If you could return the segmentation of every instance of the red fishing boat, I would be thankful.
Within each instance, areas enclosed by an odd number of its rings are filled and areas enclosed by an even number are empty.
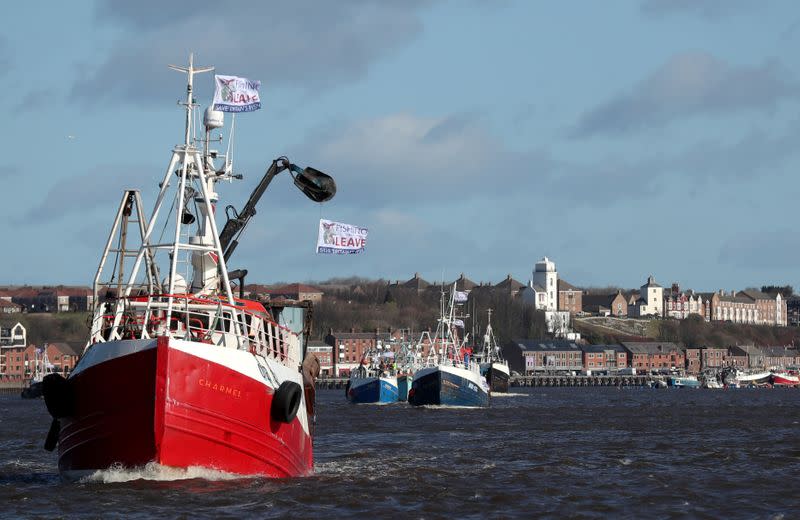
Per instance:
[[[218,202],[217,183],[243,178],[233,173],[231,153],[221,154],[211,149],[212,133],[223,127],[223,113],[207,108],[201,129],[196,128],[193,75],[214,69],[194,67],[191,56],[188,67],[170,67],[188,74],[184,142],[174,148],[151,215],[144,216],[139,191],[127,190],[118,209],[95,279],[95,310],[85,351],[70,377],[50,375],[43,380],[44,399],[53,420],[44,448],[58,448],[58,466],[63,475],[76,476],[112,467],[138,468],[152,462],[175,468],[202,467],[238,474],[283,477],[307,475],[313,470],[312,430],[314,397],[313,382],[319,367],[312,356],[304,360],[301,336],[283,325],[262,303],[243,298],[244,270],[228,272],[228,262],[248,221],[255,215],[255,206],[275,175],[289,170],[296,186],[317,203],[332,198],[336,189],[332,178],[312,168],[300,169],[283,156],[274,160],[241,212],[227,207],[227,222],[219,233],[214,213]],[[239,280],[239,297],[234,296],[231,280]],[[105,266],[110,257],[116,258],[113,267]],[[112,272],[110,281],[102,278]]]
[[[800,386],[800,376],[793,374],[791,374],[785,371],[774,371],[771,376],[771,384],[775,386]]]

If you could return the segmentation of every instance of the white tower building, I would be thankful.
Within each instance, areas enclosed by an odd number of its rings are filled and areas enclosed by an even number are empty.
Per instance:
[[[536,263],[534,267],[533,274],[532,285],[537,286],[545,291],[545,299],[544,306],[536,306],[546,311],[556,311],[558,308],[558,292],[557,288],[558,282],[558,276],[555,264],[545,256],[542,260]]]

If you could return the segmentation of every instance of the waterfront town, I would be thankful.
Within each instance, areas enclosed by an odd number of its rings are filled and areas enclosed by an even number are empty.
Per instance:
[[[604,344],[591,343],[574,329],[578,323],[593,323],[608,327],[621,324],[646,324],[651,320],[689,320],[787,327],[800,325],[800,298],[777,291],[768,293],[753,289],[734,291],[699,292],[681,289],[676,282],[665,288],[648,275],[638,291],[617,290],[609,293],[581,289],[560,278],[554,262],[546,257],[535,263],[528,283],[518,282],[510,275],[496,284],[472,282],[462,273],[456,280],[444,284],[430,283],[416,273],[406,281],[386,282],[387,292],[436,293],[451,287],[473,294],[489,293],[502,295],[542,313],[547,329],[546,338],[510,338],[502,344],[503,353],[513,371],[520,375],[551,374],[612,374],[631,369],[641,374],[675,372],[694,374],[730,367],[755,370],[774,368],[790,369],[800,366],[800,353],[794,345],[756,345],[743,342],[723,346],[687,345],[634,334],[626,336],[629,341]],[[0,381],[23,381],[33,373],[37,359],[45,359],[52,370],[67,374],[77,362],[83,345],[53,336],[36,345],[28,341],[29,331],[13,318],[26,314],[86,313],[92,310],[94,303],[93,291],[87,287],[24,287],[0,287]],[[392,326],[368,330],[352,327],[347,330],[327,329],[308,336],[307,349],[319,358],[322,377],[345,377],[355,368],[366,353],[377,348],[396,349],[405,344],[414,346],[424,358],[433,346],[424,331]],[[308,284],[294,283],[280,286],[247,285],[245,295],[269,301],[308,301],[318,306],[325,300],[325,290]]]

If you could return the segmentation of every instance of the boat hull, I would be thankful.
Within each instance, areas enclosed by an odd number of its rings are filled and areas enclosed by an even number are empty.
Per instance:
[[[771,384],[777,386],[800,386],[800,379],[796,376],[785,374],[773,373],[771,379]]]
[[[772,374],[768,372],[761,372],[763,373],[742,375],[738,376],[738,382],[739,386],[757,386],[770,384],[772,376]]]
[[[41,380],[37,382],[33,382],[27,387],[22,390],[21,395],[22,399],[34,399],[42,397],[43,393]]]
[[[481,363],[481,372],[485,377],[491,392],[500,393],[507,393],[509,388],[510,371],[507,365],[500,363],[493,362],[489,363]]]
[[[699,380],[695,378],[691,377],[674,377],[670,379],[670,386],[678,388],[700,388],[701,384]]]
[[[347,398],[351,403],[358,404],[381,403],[390,403],[398,401],[398,384],[396,378],[386,377],[368,377],[351,379],[347,394]]]
[[[398,400],[402,402],[408,401],[408,395],[411,388],[413,377],[412,375],[401,375],[397,377],[398,389]]]
[[[69,379],[74,398],[74,415],[61,419],[59,438],[59,470],[68,476],[118,466],[134,468],[153,462],[166,466],[182,468],[197,466],[238,474],[289,477],[309,474],[313,467],[313,455],[305,404],[302,400],[296,417],[288,423],[275,420],[270,413],[275,390],[283,380],[292,380],[302,385],[301,375],[272,360],[258,359],[249,352],[165,338],[155,340],[131,340],[106,343],[88,351]]]
[[[488,406],[489,402],[488,387],[482,384],[480,374],[463,368],[447,366],[436,366],[420,369],[414,375],[412,386],[407,400],[413,406],[430,405],[436,405],[482,407]]]

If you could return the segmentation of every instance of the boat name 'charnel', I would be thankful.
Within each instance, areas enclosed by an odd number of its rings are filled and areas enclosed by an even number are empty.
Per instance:
[[[241,398],[241,390],[228,386],[218,384],[202,378],[198,380],[198,384],[202,387],[210,388],[212,390],[216,390],[226,394],[237,398]]]

